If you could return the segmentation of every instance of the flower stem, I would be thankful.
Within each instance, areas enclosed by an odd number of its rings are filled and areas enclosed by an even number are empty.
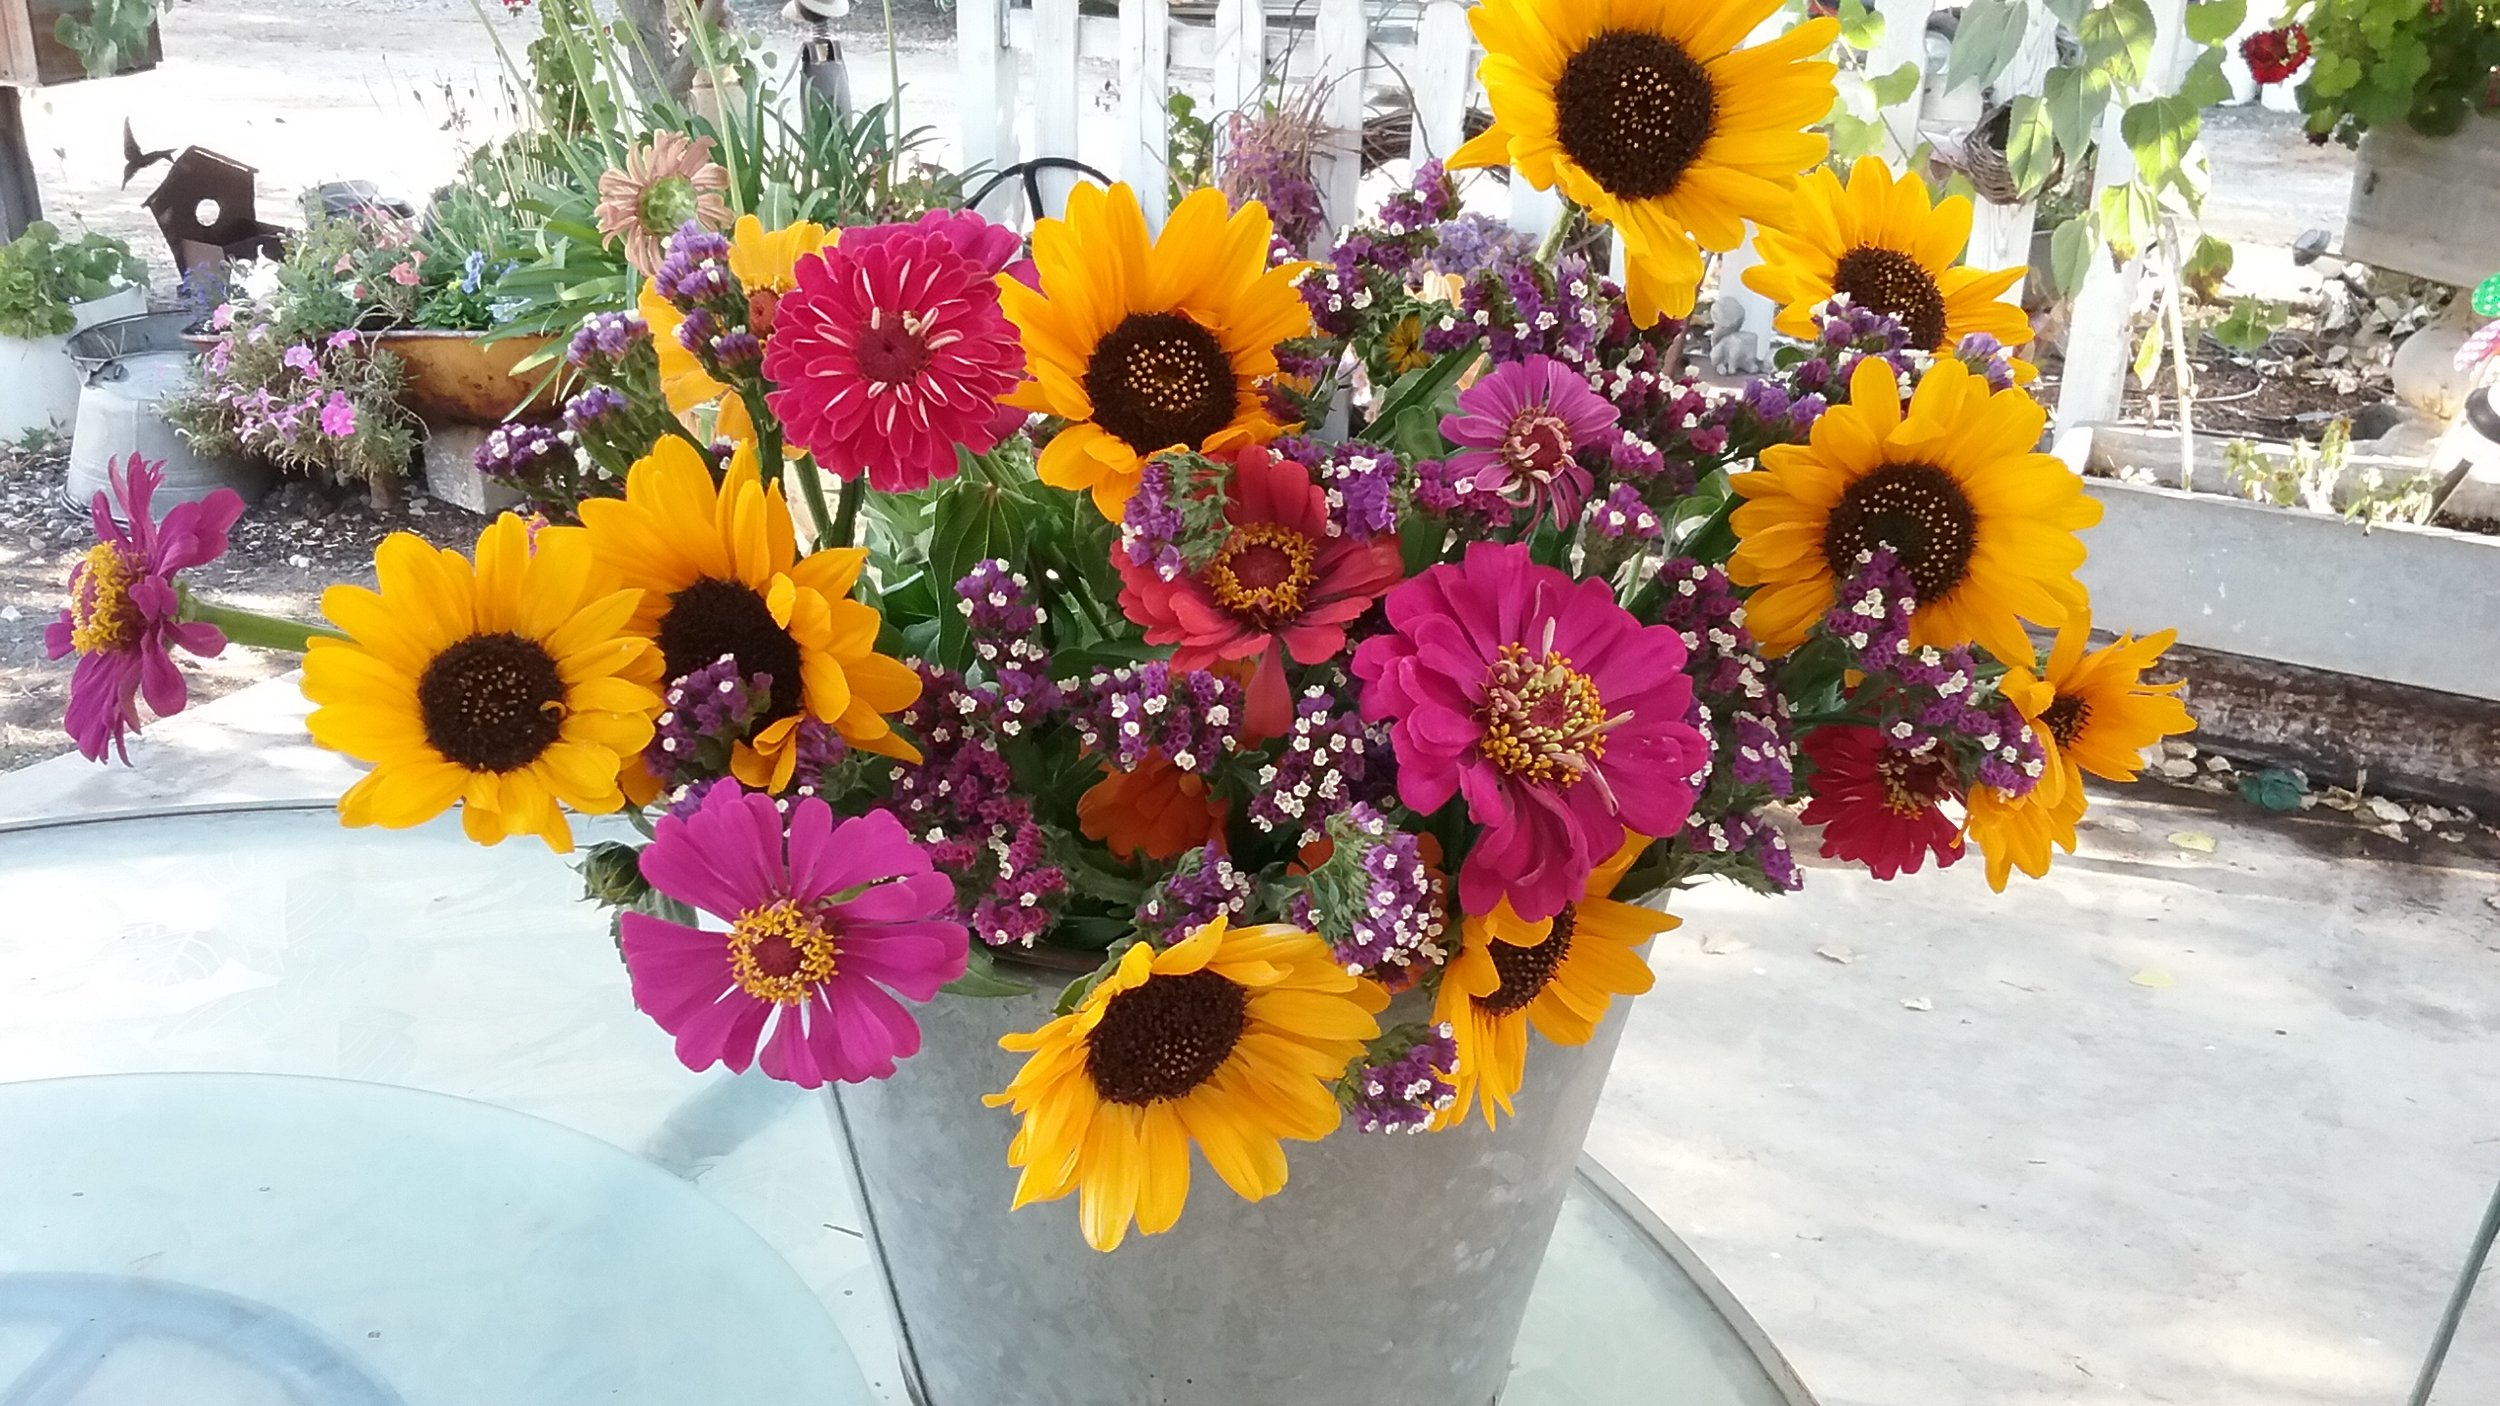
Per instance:
[[[840,494],[840,504],[829,539],[830,546],[849,547],[856,545],[857,522],[867,485],[865,475],[851,477],[843,483]]]
[[[181,589],[181,620],[215,625],[232,644],[303,654],[313,638],[346,640],[350,637],[332,628],[267,614],[214,604],[191,593],[187,586]]]
[[[1553,223],[1543,237],[1534,255],[1535,262],[1549,269],[1553,266],[1569,234],[1578,212],[1578,207],[1565,197]]]

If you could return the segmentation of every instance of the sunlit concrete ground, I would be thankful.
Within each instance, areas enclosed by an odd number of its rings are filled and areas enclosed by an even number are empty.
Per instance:
[[[2188,792],[2101,795],[2081,852],[2044,881],[1992,896],[1972,866],[1886,885],[1817,867],[1804,894],[1776,901],[1713,888],[1677,900],[1687,922],[1656,949],[1657,989],[1638,1004],[1590,1149],[1702,1254],[1829,1406],[2009,1406],[2137,1400],[2196,1406],[2339,1406],[2400,1401],[2500,1161],[2500,874],[2447,845],[2395,860],[2352,855],[2350,830],[2211,807]],[[258,923],[221,912],[197,925],[258,936],[201,943],[133,826],[0,838],[14,918],[0,944],[0,1080],[172,1068],[271,1070],[401,1082],[522,1108],[651,1156],[720,1198],[788,1256],[858,1343],[882,1331],[820,1107],[775,1086],[686,1076],[639,1014],[562,864],[516,843],[496,851],[491,885],[438,893],[426,856],[461,844],[453,830],[355,837],[335,877],[278,853],[325,819],[269,817],[267,849],[237,848],[233,863],[269,869]],[[152,729],[129,772],[65,758],[0,778],[0,828],[47,816],[333,796],[354,772],[300,739],[300,702],[282,680]],[[2500,1398],[2500,1303],[2470,1314],[2438,1402],[2470,1406]],[[424,943],[375,940],[369,915],[426,913]],[[99,885],[98,838],[117,834],[135,847]],[[2211,854],[2174,843],[2172,835],[2211,837]]]

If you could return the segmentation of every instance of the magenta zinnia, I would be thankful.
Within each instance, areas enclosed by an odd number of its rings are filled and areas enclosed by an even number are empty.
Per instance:
[[[1247,701],[1254,731],[1280,735],[1292,722],[1292,704],[1284,673],[1285,656],[1306,667],[1335,658],[1346,646],[1346,628],[1403,575],[1395,538],[1361,541],[1332,533],[1326,492],[1304,466],[1278,457],[1263,446],[1252,445],[1235,452],[1222,541],[1204,565],[1168,581],[1153,567],[1114,556],[1122,578],[1121,609],[1144,630],[1148,644],[1176,646],[1170,665],[1178,671],[1199,671],[1225,661],[1255,660]]]
[[[151,497],[163,481],[162,466],[134,455],[109,467],[110,493],[98,492],[90,505],[97,542],[70,573],[68,606],[44,631],[50,658],[77,653],[64,724],[84,757],[101,762],[110,750],[127,762],[126,736],[141,729],[140,697],[159,718],[179,713],[187,702],[187,685],[170,652],[176,647],[201,657],[215,657],[226,645],[225,635],[213,624],[182,620],[176,573],[210,563],[227,551],[229,531],[245,509],[235,492],[221,487],[199,502],[176,505],[159,523],[151,517]],[[115,522],[115,503],[129,522],[127,531]]]
[[[1673,627],[1643,626],[1614,600],[1608,584],[1532,563],[1525,545],[1476,543],[1459,563],[1437,565],[1391,592],[1384,603],[1391,632],[1366,640],[1354,654],[1364,717],[1390,720],[1402,802],[1427,816],[1459,794],[1483,832],[1462,862],[1459,893],[1466,913],[1490,914],[1503,899],[1527,922],[1549,919],[1580,895],[1591,872],[1620,848],[1626,831],[1671,836],[1683,825],[1708,766],[1708,744],[1687,718],[1693,691],[1682,670],[1688,652]]]
[[[727,932],[704,931],[632,911],[622,917],[621,942],[636,1004],[673,1035],[681,1062],[698,1071],[718,1062],[739,1073],[755,1063],[766,1075],[808,1087],[886,1077],[921,1044],[920,1028],[897,996],[924,1003],[965,971],[969,934],[953,916],[953,886],[889,811],[878,810],[836,823],[828,804],[811,796],[790,807],[787,823],[772,797],[721,781],[688,816],[661,819],[639,865],[656,890],[727,923]]]
[[[795,289],[778,302],[763,368],[776,387],[767,398],[793,443],[807,449],[824,470],[847,478],[864,474],[879,491],[914,491],[956,472],[958,447],[984,454],[1026,418],[1020,411],[1001,415],[1000,401],[1022,381],[1025,363],[1015,329],[1002,313],[997,281],[1020,247],[1014,232],[967,213],[934,211],[917,223],[847,230],[834,247],[798,261]]]
[[[1542,355],[1500,365],[1458,397],[1457,412],[1442,419],[1440,432],[1461,450],[1450,458],[1448,468],[1461,491],[1496,493],[1515,506],[1551,513],[1565,523],[1575,521],[1593,480],[1576,456],[1614,433],[1620,416],[1616,407],[1596,394],[1580,372]]]

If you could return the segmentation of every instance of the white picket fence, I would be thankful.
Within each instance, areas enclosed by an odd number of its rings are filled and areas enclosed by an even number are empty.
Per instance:
[[[1167,0],[1119,0],[1117,16],[1082,14],[1077,0],[957,0],[966,165],[999,169],[1036,156],[1073,157],[1133,185],[1153,222],[1165,214],[1169,96],[1185,90],[1220,129],[1226,114],[1249,111],[1287,92],[1319,91],[1329,134],[1314,171],[1331,225],[1352,219],[1358,207],[1363,123],[1374,94],[1411,93],[1416,116],[1409,152],[1416,161],[1448,156],[1459,143],[1474,84],[1475,52],[1463,0],[1221,0],[1175,9]],[[1105,67],[1116,75],[1116,135],[1107,142],[1083,120]],[[1054,212],[1070,181],[1061,174],[1043,182]],[[1032,94],[1022,93],[1024,55],[1031,55]],[[1029,116],[1031,140],[1025,141],[1018,116]]]

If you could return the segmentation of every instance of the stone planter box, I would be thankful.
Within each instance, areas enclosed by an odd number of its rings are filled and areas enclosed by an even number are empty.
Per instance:
[[[2500,539],[2433,528],[2387,525],[2368,529],[2344,519],[2230,498],[2088,478],[2086,488],[2106,508],[2103,523],[2087,537],[2090,554],[2081,575],[2092,594],[2096,627],[2142,633],[2176,626],[2183,643],[2204,649],[2500,703]]]

